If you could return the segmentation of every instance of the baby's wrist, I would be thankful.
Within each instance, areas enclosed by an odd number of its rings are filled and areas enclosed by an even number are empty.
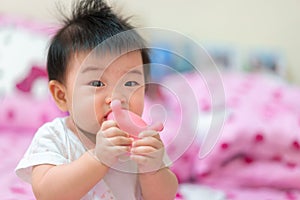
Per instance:
[[[163,161],[160,166],[161,167],[154,168],[156,169],[153,169],[149,170],[151,169],[145,170],[139,169],[139,173],[142,175],[154,175],[161,171],[162,170],[166,168],[167,168],[167,167]]]
[[[91,149],[87,151],[90,156],[99,163],[107,168],[109,168],[109,166],[108,166],[100,160],[95,151],[95,149]]]
[[[148,177],[153,176],[154,176],[158,174],[164,170],[169,168],[165,165],[162,166],[162,167],[156,170],[142,173],[140,173],[140,176],[145,177],[150,176]]]

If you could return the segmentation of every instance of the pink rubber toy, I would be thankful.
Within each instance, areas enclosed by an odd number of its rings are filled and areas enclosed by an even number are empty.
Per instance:
[[[118,100],[113,100],[111,103],[112,112],[108,115],[107,119],[110,120],[115,120],[117,123],[120,129],[130,134],[133,138],[137,139],[139,134],[140,133],[145,130],[149,129],[157,131],[162,131],[163,129],[163,124],[161,123],[149,126],[141,117],[134,113],[121,107],[121,102]]]

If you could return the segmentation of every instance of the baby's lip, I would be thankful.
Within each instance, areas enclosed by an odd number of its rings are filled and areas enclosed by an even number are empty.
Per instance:
[[[108,119],[109,114],[113,112],[111,110],[109,111],[105,114],[103,118],[104,118],[105,121],[109,120]]]

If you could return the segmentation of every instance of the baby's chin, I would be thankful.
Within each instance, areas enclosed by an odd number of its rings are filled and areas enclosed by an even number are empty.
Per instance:
[[[101,127],[101,124],[103,123],[95,122],[94,123],[90,123],[80,124],[81,125],[77,124],[76,127],[77,129],[82,132],[86,134],[92,135],[96,135],[99,131]]]

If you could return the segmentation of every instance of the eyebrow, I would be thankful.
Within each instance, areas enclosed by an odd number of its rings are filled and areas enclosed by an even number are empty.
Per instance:
[[[127,73],[134,74],[143,75],[143,73],[139,70],[135,69],[130,71]]]
[[[87,67],[81,71],[81,73],[85,73],[91,71],[103,71],[103,69],[95,66],[89,66]],[[143,74],[140,70],[134,69],[135,70],[131,70],[127,73],[134,74],[143,75]]]
[[[81,71],[81,73],[85,73],[91,71],[103,71],[103,69],[95,66],[89,66],[85,68]]]

